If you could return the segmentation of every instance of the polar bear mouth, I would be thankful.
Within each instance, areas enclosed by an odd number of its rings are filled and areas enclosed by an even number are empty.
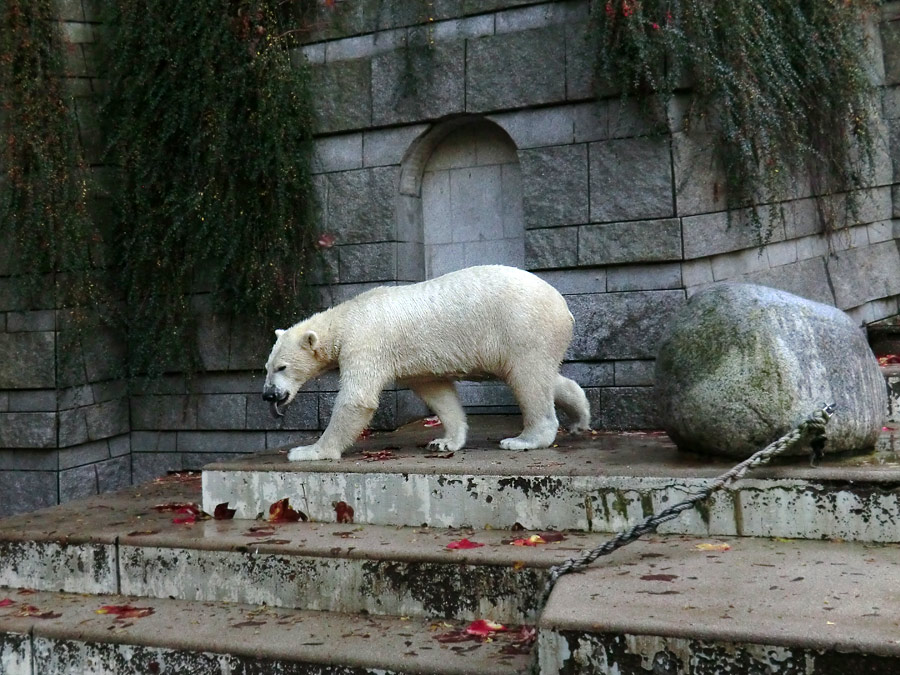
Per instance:
[[[283,410],[287,405],[290,398],[290,394],[286,393],[281,399],[275,400],[271,402],[271,408],[273,416],[279,418],[284,416]]]

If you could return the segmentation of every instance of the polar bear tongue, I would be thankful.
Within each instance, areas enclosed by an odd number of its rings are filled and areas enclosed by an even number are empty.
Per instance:
[[[284,417],[284,414],[279,407],[279,403],[277,401],[273,401],[271,404],[272,413],[274,417]]]

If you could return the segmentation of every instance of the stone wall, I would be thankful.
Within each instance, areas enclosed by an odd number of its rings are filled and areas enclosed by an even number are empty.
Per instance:
[[[597,428],[644,428],[657,426],[652,395],[653,358],[663,330],[687,296],[706,285],[725,280],[756,281],[838,306],[863,323],[897,313],[900,293],[900,209],[894,178],[900,145],[900,22],[886,21],[873,33],[872,66],[884,83],[884,127],[873,184],[862,194],[859,222],[832,237],[822,236],[810,191],[801,189],[785,204],[785,224],[775,223],[770,244],[760,248],[739,214],[729,220],[703,127],[684,134],[679,113],[685,101],[673,102],[669,134],[653,134],[633,107],[613,96],[595,101],[587,1],[473,0],[347,0],[321,9],[294,60],[311,71],[318,124],[315,176],[322,229],[336,238],[326,251],[319,306],[326,307],[376,285],[416,282],[435,272],[478,262],[515,262],[545,278],[566,296],[578,326],[563,370],[587,389]],[[0,490],[16,499],[15,511],[172,471],[197,468],[224,455],[305,442],[327,423],[338,385],[333,374],[307,386],[283,420],[274,420],[260,398],[263,366],[276,326],[235,325],[209,312],[204,294],[196,296],[207,373],[189,382],[173,376],[128,399],[109,368],[117,353],[109,337],[96,341],[73,371],[60,370],[60,315],[54,302],[23,306],[11,270],[0,270],[0,362],[24,367],[4,367],[0,387]],[[94,83],[88,68],[96,25],[88,0],[62,2],[83,143],[97,172],[106,170],[91,153],[100,136],[89,106]],[[461,384],[461,395],[471,413],[515,411],[515,402],[502,384]],[[386,390],[373,426],[386,430],[427,412],[409,391]],[[895,18],[900,3],[888,3],[884,17]]]

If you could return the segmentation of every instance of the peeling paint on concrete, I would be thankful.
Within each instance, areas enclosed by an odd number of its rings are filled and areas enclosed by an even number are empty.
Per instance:
[[[32,675],[32,668],[31,641],[29,636],[13,633],[0,633],[0,674],[5,675]]]
[[[713,642],[671,637],[599,633],[556,632],[541,630],[538,643],[549,651],[541,651],[541,675],[573,675],[606,673],[620,675],[736,675],[777,673],[781,675],[816,675],[856,673],[887,674],[898,672],[900,659],[864,654],[845,653],[749,643]]]
[[[548,573],[547,569],[524,568],[517,570],[510,566],[313,557],[253,552],[252,547],[246,552],[123,546],[120,550],[121,592],[130,595],[202,601],[219,601],[353,613],[360,612],[382,615],[409,615],[473,620],[488,617],[500,622],[519,623],[528,621]]]
[[[23,587],[41,590],[66,591],[92,593],[115,593],[117,589],[116,556],[115,546],[110,544],[69,544],[51,541],[0,541],[0,586]]]
[[[612,476],[518,476],[364,473],[208,470],[203,475],[203,504],[207,512],[223,501],[237,509],[237,518],[253,518],[266,511],[271,503],[286,496],[313,520],[328,522],[334,520],[333,501],[345,501],[353,507],[357,523],[444,527],[509,528],[516,522],[528,529],[565,529],[605,532],[619,531],[707,486],[707,479]],[[772,478],[743,480],[731,490],[716,493],[708,504],[662,526],[659,532],[705,536],[757,536],[887,542],[900,540],[900,484]]]

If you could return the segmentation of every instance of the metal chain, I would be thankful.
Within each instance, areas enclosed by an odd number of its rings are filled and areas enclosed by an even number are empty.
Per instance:
[[[825,442],[825,428],[836,407],[831,404],[816,412],[787,434],[713,480],[707,487],[681,502],[645,519],[628,530],[622,532],[609,541],[579,557],[570,559],[552,568],[537,609],[538,613],[545,605],[558,579],[566,574],[581,571],[600,557],[607,555],[647,534],[655,532],[660,525],[679,516],[683,512],[692,508],[698,503],[707,499],[715,492],[740,479],[749,470],[766,463],[779,454],[807,438],[811,443],[811,462],[814,467],[821,458]]]

